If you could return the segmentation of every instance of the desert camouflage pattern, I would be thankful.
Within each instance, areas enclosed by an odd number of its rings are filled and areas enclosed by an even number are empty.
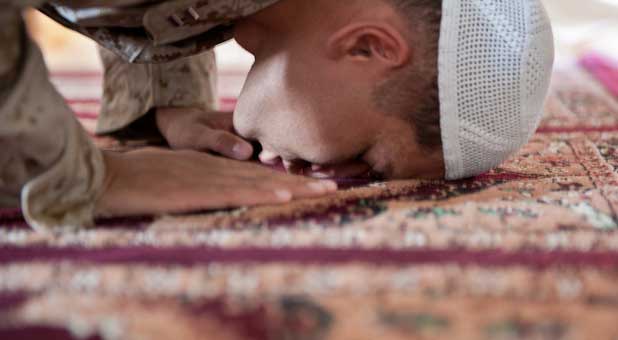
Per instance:
[[[234,21],[255,13],[273,4],[279,0],[176,0],[160,1],[144,0],[140,1],[132,0],[99,1],[65,0],[41,4],[40,10],[62,24],[91,38],[109,50],[114,52],[127,61],[138,63],[153,63],[164,62],[201,53],[232,37]]]
[[[0,0],[0,120],[0,206],[21,207],[30,225],[41,230],[63,227],[82,227],[92,224],[95,204],[103,185],[105,169],[102,155],[76,120],[70,109],[51,83],[40,50],[27,36],[21,12],[26,7],[37,8],[58,22],[95,40],[102,46],[101,55],[105,69],[103,102],[97,132],[103,134],[120,132],[158,107],[195,107],[210,110],[215,109],[215,57],[210,48],[232,37],[234,20],[248,16],[273,4],[276,0],[65,0],[50,2],[38,0]]]

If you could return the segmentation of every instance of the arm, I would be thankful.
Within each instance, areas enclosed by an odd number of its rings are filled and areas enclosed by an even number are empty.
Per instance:
[[[101,114],[98,121],[97,134],[111,134],[120,139],[142,139],[151,140],[163,137],[173,149],[194,150],[209,150],[234,159],[245,160],[253,155],[252,145],[234,134],[232,113],[216,112],[216,65],[214,51],[209,51],[199,55],[160,64],[131,64],[115,54],[104,49],[99,49],[105,69],[104,84],[104,95]]]
[[[4,30],[0,32],[0,204],[16,206],[20,203],[28,223],[39,231],[57,227],[81,227],[90,224],[95,213],[106,216],[153,214],[286,202],[293,198],[312,197],[323,195],[337,189],[334,183],[312,181],[308,179],[282,175],[253,164],[238,162],[190,151],[176,152],[161,150],[140,150],[125,154],[102,153],[94,146],[65,103],[49,81],[40,50],[27,38],[19,7],[6,5],[0,15],[0,23]]]
[[[50,83],[41,53],[36,45],[28,39],[19,8],[6,4],[0,15],[0,24],[3,28],[0,34],[0,151],[0,202],[16,205],[20,202],[25,216],[30,225],[38,229],[45,229],[57,226],[82,226],[91,223],[96,200],[103,185],[104,165],[102,156],[77,121],[63,99]]]

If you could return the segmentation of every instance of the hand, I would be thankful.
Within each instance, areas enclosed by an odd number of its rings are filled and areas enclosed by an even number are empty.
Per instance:
[[[367,163],[360,161],[352,161],[335,165],[319,165],[297,160],[291,161],[282,160],[277,154],[267,150],[260,152],[259,158],[262,163],[273,166],[278,164],[282,164],[286,171],[291,174],[302,175],[319,179],[351,178],[366,177],[373,176],[371,167]]]
[[[248,160],[254,154],[252,145],[235,134],[233,126],[233,114],[229,112],[205,112],[199,109],[189,108],[158,108],[156,112],[156,119],[159,130],[173,149],[184,150],[212,151],[233,159],[242,160]]]
[[[102,195],[97,203],[97,216],[127,216],[190,212],[202,210],[282,203],[287,202],[295,198],[307,198],[325,195],[336,190],[336,184],[329,181],[321,181],[283,174],[259,165],[231,160],[193,151],[171,151],[160,149],[145,149],[122,154],[108,152],[104,153],[106,166],[106,180]]]

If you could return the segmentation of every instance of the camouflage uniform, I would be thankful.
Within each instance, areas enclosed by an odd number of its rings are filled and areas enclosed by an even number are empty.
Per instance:
[[[23,7],[35,7],[62,24],[92,38],[105,48],[101,53],[105,68],[103,105],[97,133],[109,133],[122,130],[155,108],[167,106],[212,108],[214,101],[214,55],[209,50],[215,45],[231,37],[233,20],[252,14],[276,2],[276,0],[60,0],[49,3],[41,0],[0,0],[0,81],[0,206],[21,206],[28,221],[33,227],[43,229],[58,226],[81,226],[91,223],[95,203],[101,190],[105,170],[101,152],[93,145],[65,102],[51,84],[39,49],[27,36],[21,14]]]

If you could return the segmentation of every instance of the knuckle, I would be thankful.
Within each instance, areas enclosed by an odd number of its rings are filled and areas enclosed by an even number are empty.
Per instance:
[[[214,133],[211,140],[212,140],[210,147],[216,150],[226,150],[230,148],[233,144],[234,143],[233,139],[229,136],[222,132],[217,132],[215,133]]]
[[[200,129],[194,128],[189,128],[183,131],[181,129],[177,129],[171,133],[168,137],[168,142],[172,148],[176,149],[180,149],[191,148],[196,146],[197,137],[199,137],[201,133]]]

